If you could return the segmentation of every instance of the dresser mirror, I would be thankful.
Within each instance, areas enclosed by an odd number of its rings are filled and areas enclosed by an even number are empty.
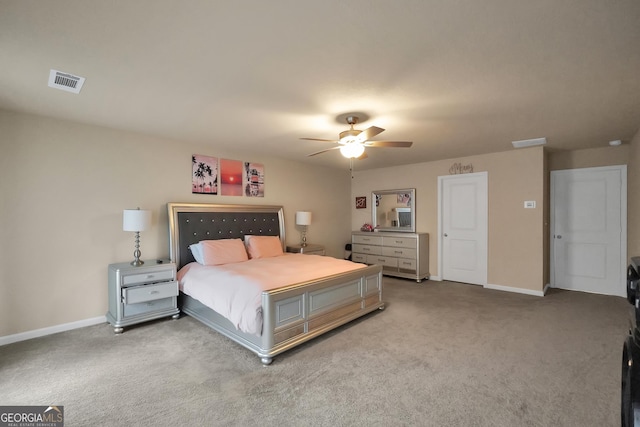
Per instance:
[[[374,229],[378,231],[411,232],[415,233],[415,189],[406,189],[382,190],[372,192],[372,224]]]

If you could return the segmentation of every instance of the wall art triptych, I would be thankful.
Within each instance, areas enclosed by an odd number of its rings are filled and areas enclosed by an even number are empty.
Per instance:
[[[264,165],[257,163],[226,159],[201,155],[192,155],[192,194],[207,194],[229,196],[264,197]]]

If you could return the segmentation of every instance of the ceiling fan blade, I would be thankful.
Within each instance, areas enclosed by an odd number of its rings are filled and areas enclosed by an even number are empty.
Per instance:
[[[359,134],[358,134],[357,138],[359,142],[363,142],[379,134],[385,130],[385,129],[374,126],[372,126],[364,130]]]
[[[298,138],[302,140],[319,141],[326,142],[339,143],[339,141],[335,140],[324,139],[314,138]]]
[[[364,143],[365,146],[370,147],[410,147],[412,146],[412,142],[406,141],[369,141]]]
[[[308,157],[309,157],[324,153],[325,152],[341,148],[339,147],[334,147],[332,148],[326,149],[316,152],[309,154]]]

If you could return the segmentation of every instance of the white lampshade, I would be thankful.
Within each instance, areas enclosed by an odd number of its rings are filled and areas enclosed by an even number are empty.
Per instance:
[[[343,156],[347,158],[358,158],[364,153],[365,149],[364,145],[357,143],[349,143],[340,147],[340,151]]]
[[[297,212],[296,213],[296,224],[299,225],[309,225],[311,224],[312,214],[311,212],[303,211],[299,211]]]
[[[151,211],[147,210],[133,209],[127,209],[123,211],[123,231],[134,231],[136,232],[143,231],[150,227],[151,223]]]

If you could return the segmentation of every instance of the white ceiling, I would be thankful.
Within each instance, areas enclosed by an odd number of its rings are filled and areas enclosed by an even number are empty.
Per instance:
[[[329,147],[328,143],[303,141],[298,137],[334,138],[348,127],[335,119],[347,112],[365,112],[370,118],[357,129],[374,125],[387,129],[374,140],[413,140],[413,148],[367,148],[368,159],[357,162],[356,169],[412,163],[513,149],[510,141],[546,137],[551,149],[573,149],[605,146],[611,140],[629,141],[640,128],[640,0],[317,0],[203,0],[199,1],[157,0],[0,0],[0,108],[130,130],[186,141],[212,144],[211,155],[218,149],[247,150],[343,169],[349,164],[336,150],[309,158],[307,154]],[[50,68],[87,78],[79,96],[47,87]]]

